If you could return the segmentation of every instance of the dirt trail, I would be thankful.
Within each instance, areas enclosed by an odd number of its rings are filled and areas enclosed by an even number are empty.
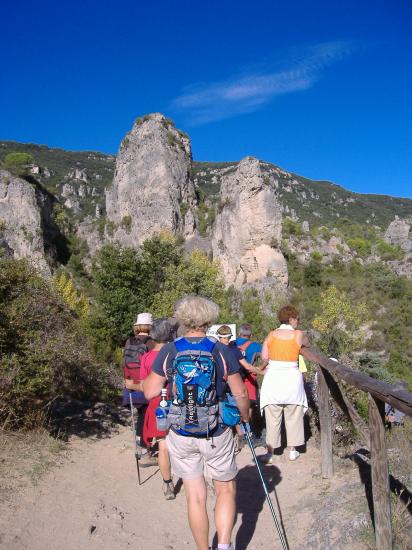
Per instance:
[[[131,548],[156,550],[185,548],[192,550],[194,546],[187,523],[184,492],[182,487],[175,501],[165,501],[161,492],[161,478],[155,467],[142,470],[144,480],[151,476],[142,486],[138,487],[130,428],[120,427],[119,432],[108,438],[95,440],[71,439],[68,459],[45,475],[37,486],[31,486],[18,493],[11,502],[0,504],[0,548],[10,550],[123,550]],[[264,467],[264,474],[271,491],[275,486],[282,513],[283,520],[291,549],[367,548],[366,544],[357,541],[359,533],[367,523],[366,501],[356,468],[349,460],[337,464],[337,474],[332,481],[321,480],[319,450],[309,441],[307,452],[295,462],[290,462],[285,455],[279,458],[277,465]],[[255,467],[251,464],[251,451],[245,447],[238,456],[239,473],[238,484],[238,513],[233,539],[236,543],[236,550],[280,548],[273,522]],[[212,513],[214,498],[210,490],[208,506]],[[213,522],[210,531],[212,537],[215,532]],[[258,454],[265,451],[260,448]]]

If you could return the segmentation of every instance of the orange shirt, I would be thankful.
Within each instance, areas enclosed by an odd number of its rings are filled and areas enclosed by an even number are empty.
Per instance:
[[[271,334],[268,341],[268,350],[269,360],[278,361],[290,361],[297,362],[301,346],[297,341],[298,331],[293,331],[293,338],[287,340],[278,338],[275,332]]]

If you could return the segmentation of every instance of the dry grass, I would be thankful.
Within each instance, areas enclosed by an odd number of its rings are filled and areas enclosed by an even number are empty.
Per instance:
[[[0,430],[0,500],[9,500],[14,493],[28,484],[36,484],[41,477],[50,467],[61,463],[62,457],[62,452],[65,448],[64,443],[57,439],[51,437],[49,433],[43,427],[29,432],[9,432]]]
[[[406,418],[403,426],[393,427],[387,435],[387,446],[388,452],[390,473],[404,486],[404,489],[400,488],[397,495],[392,495],[391,503],[392,523],[394,547],[400,550],[410,550],[412,537],[412,517],[407,508],[412,508],[411,498],[407,495],[412,491],[412,418]]]

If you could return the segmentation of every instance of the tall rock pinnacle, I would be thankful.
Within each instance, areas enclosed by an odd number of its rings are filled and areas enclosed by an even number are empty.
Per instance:
[[[136,120],[132,129],[123,140],[117,159],[116,170],[112,186],[106,191],[106,208],[108,221],[112,224],[112,237],[127,246],[136,246],[155,233],[165,230],[190,236],[193,232],[195,223],[193,213],[194,189],[190,179],[191,157],[190,140],[186,135],[175,128],[172,122],[158,112]]]
[[[247,156],[239,164],[235,172],[222,176],[220,211],[217,215],[212,240],[213,257],[221,262],[226,283],[233,284],[237,287],[267,278],[274,279],[278,287],[286,287],[288,280],[287,263],[281,251],[276,248],[276,243],[281,243],[282,209],[268,177],[263,174],[259,160]]]

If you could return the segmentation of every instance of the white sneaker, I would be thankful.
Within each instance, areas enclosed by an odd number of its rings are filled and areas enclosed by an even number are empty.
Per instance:
[[[289,454],[289,459],[292,461],[294,461],[299,458],[300,454],[297,450],[291,450]]]

